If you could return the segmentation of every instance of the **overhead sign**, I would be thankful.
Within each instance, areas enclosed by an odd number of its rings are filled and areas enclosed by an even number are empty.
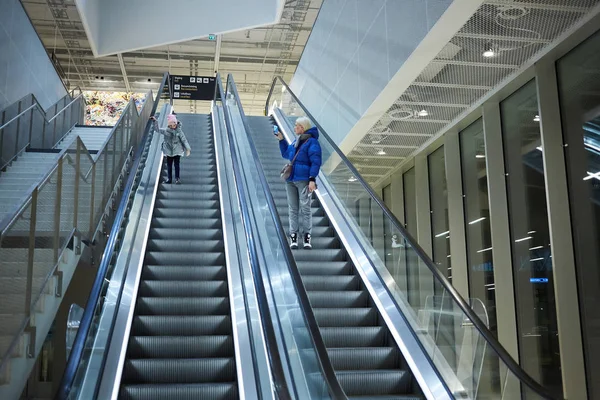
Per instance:
[[[213,100],[214,96],[216,82],[214,77],[190,76],[179,76],[171,75],[171,87],[174,100],[203,100],[208,101]]]

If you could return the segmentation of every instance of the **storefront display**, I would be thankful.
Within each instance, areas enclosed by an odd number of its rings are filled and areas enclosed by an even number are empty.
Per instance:
[[[139,93],[113,92],[85,91],[83,93],[87,102],[85,124],[92,126],[114,126],[118,120],[132,96],[139,111],[145,102],[145,94]]]

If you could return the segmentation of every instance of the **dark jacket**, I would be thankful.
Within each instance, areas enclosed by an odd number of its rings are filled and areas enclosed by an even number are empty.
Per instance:
[[[296,148],[296,141],[289,145],[283,140],[279,141],[280,150],[283,157],[291,161],[294,157],[297,151],[299,152],[293,166],[293,169],[288,181],[314,181],[318,174],[322,163],[322,153],[320,145],[318,141],[319,133],[317,128],[313,127],[304,133],[313,136],[299,143]]]

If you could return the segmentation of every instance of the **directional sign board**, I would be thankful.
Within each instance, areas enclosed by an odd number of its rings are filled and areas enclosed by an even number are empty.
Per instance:
[[[204,100],[208,101],[213,100],[215,88],[215,77],[189,76],[179,76],[171,75],[171,88],[174,100]]]

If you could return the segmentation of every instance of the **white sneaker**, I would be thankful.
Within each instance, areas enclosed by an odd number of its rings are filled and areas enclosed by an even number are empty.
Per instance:
[[[291,234],[290,237],[290,248],[293,249],[298,249],[298,235],[296,234]]]

